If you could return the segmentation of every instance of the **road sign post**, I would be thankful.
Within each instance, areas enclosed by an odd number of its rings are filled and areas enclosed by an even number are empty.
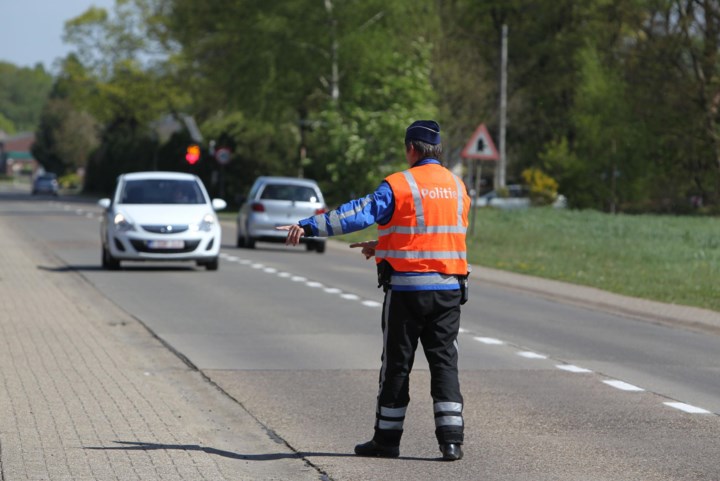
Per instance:
[[[473,160],[474,189],[471,208],[470,230],[470,234],[474,235],[475,217],[475,208],[477,205],[477,200],[481,184],[481,161],[486,160],[497,161],[499,157],[498,152],[492,139],[485,125],[481,123],[469,139],[461,153],[462,158]]]
[[[219,185],[219,194],[221,198],[225,196],[225,178],[224,171],[225,167],[230,161],[232,156],[230,148],[224,147],[215,149],[215,158],[218,163],[220,167],[219,172],[219,177],[218,181]]]

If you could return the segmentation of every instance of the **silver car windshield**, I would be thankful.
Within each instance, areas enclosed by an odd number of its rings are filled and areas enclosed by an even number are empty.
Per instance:
[[[205,204],[205,199],[201,190],[197,182],[190,180],[150,179],[144,179],[142,180],[130,180],[125,183],[119,201],[120,204]]]
[[[317,202],[319,201],[317,193],[312,187],[295,185],[281,184],[270,184],[266,186],[261,195],[261,199],[272,200],[284,200],[304,202]]]

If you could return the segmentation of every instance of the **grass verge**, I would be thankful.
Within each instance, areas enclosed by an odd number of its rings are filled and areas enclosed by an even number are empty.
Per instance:
[[[477,209],[474,233],[468,236],[468,257],[471,264],[494,268],[595,287],[620,294],[671,303],[694,306],[720,311],[720,218],[696,217],[610,215],[593,211],[560,210],[545,207],[520,210]],[[372,229],[335,238],[348,242],[375,238],[376,230]]]

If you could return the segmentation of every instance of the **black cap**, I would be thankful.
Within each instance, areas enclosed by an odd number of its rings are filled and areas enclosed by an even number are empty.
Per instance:
[[[412,140],[418,140],[433,145],[441,144],[440,127],[438,123],[432,120],[419,120],[414,122],[407,128],[405,138],[406,143]]]

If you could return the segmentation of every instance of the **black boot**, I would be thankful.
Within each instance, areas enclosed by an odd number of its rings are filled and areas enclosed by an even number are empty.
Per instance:
[[[359,456],[374,457],[378,457],[395,458],[399,456],[399,446],[388,446],[379,444],[373,440],[372,440],[365,443],[356,445],[355,448],[355,454]]]
[[[451,443],[441,444],[440,443],[439,447],[442,454],[442,459],[448,461],[453,461],[462,459],[463,455],[461,444]]]

